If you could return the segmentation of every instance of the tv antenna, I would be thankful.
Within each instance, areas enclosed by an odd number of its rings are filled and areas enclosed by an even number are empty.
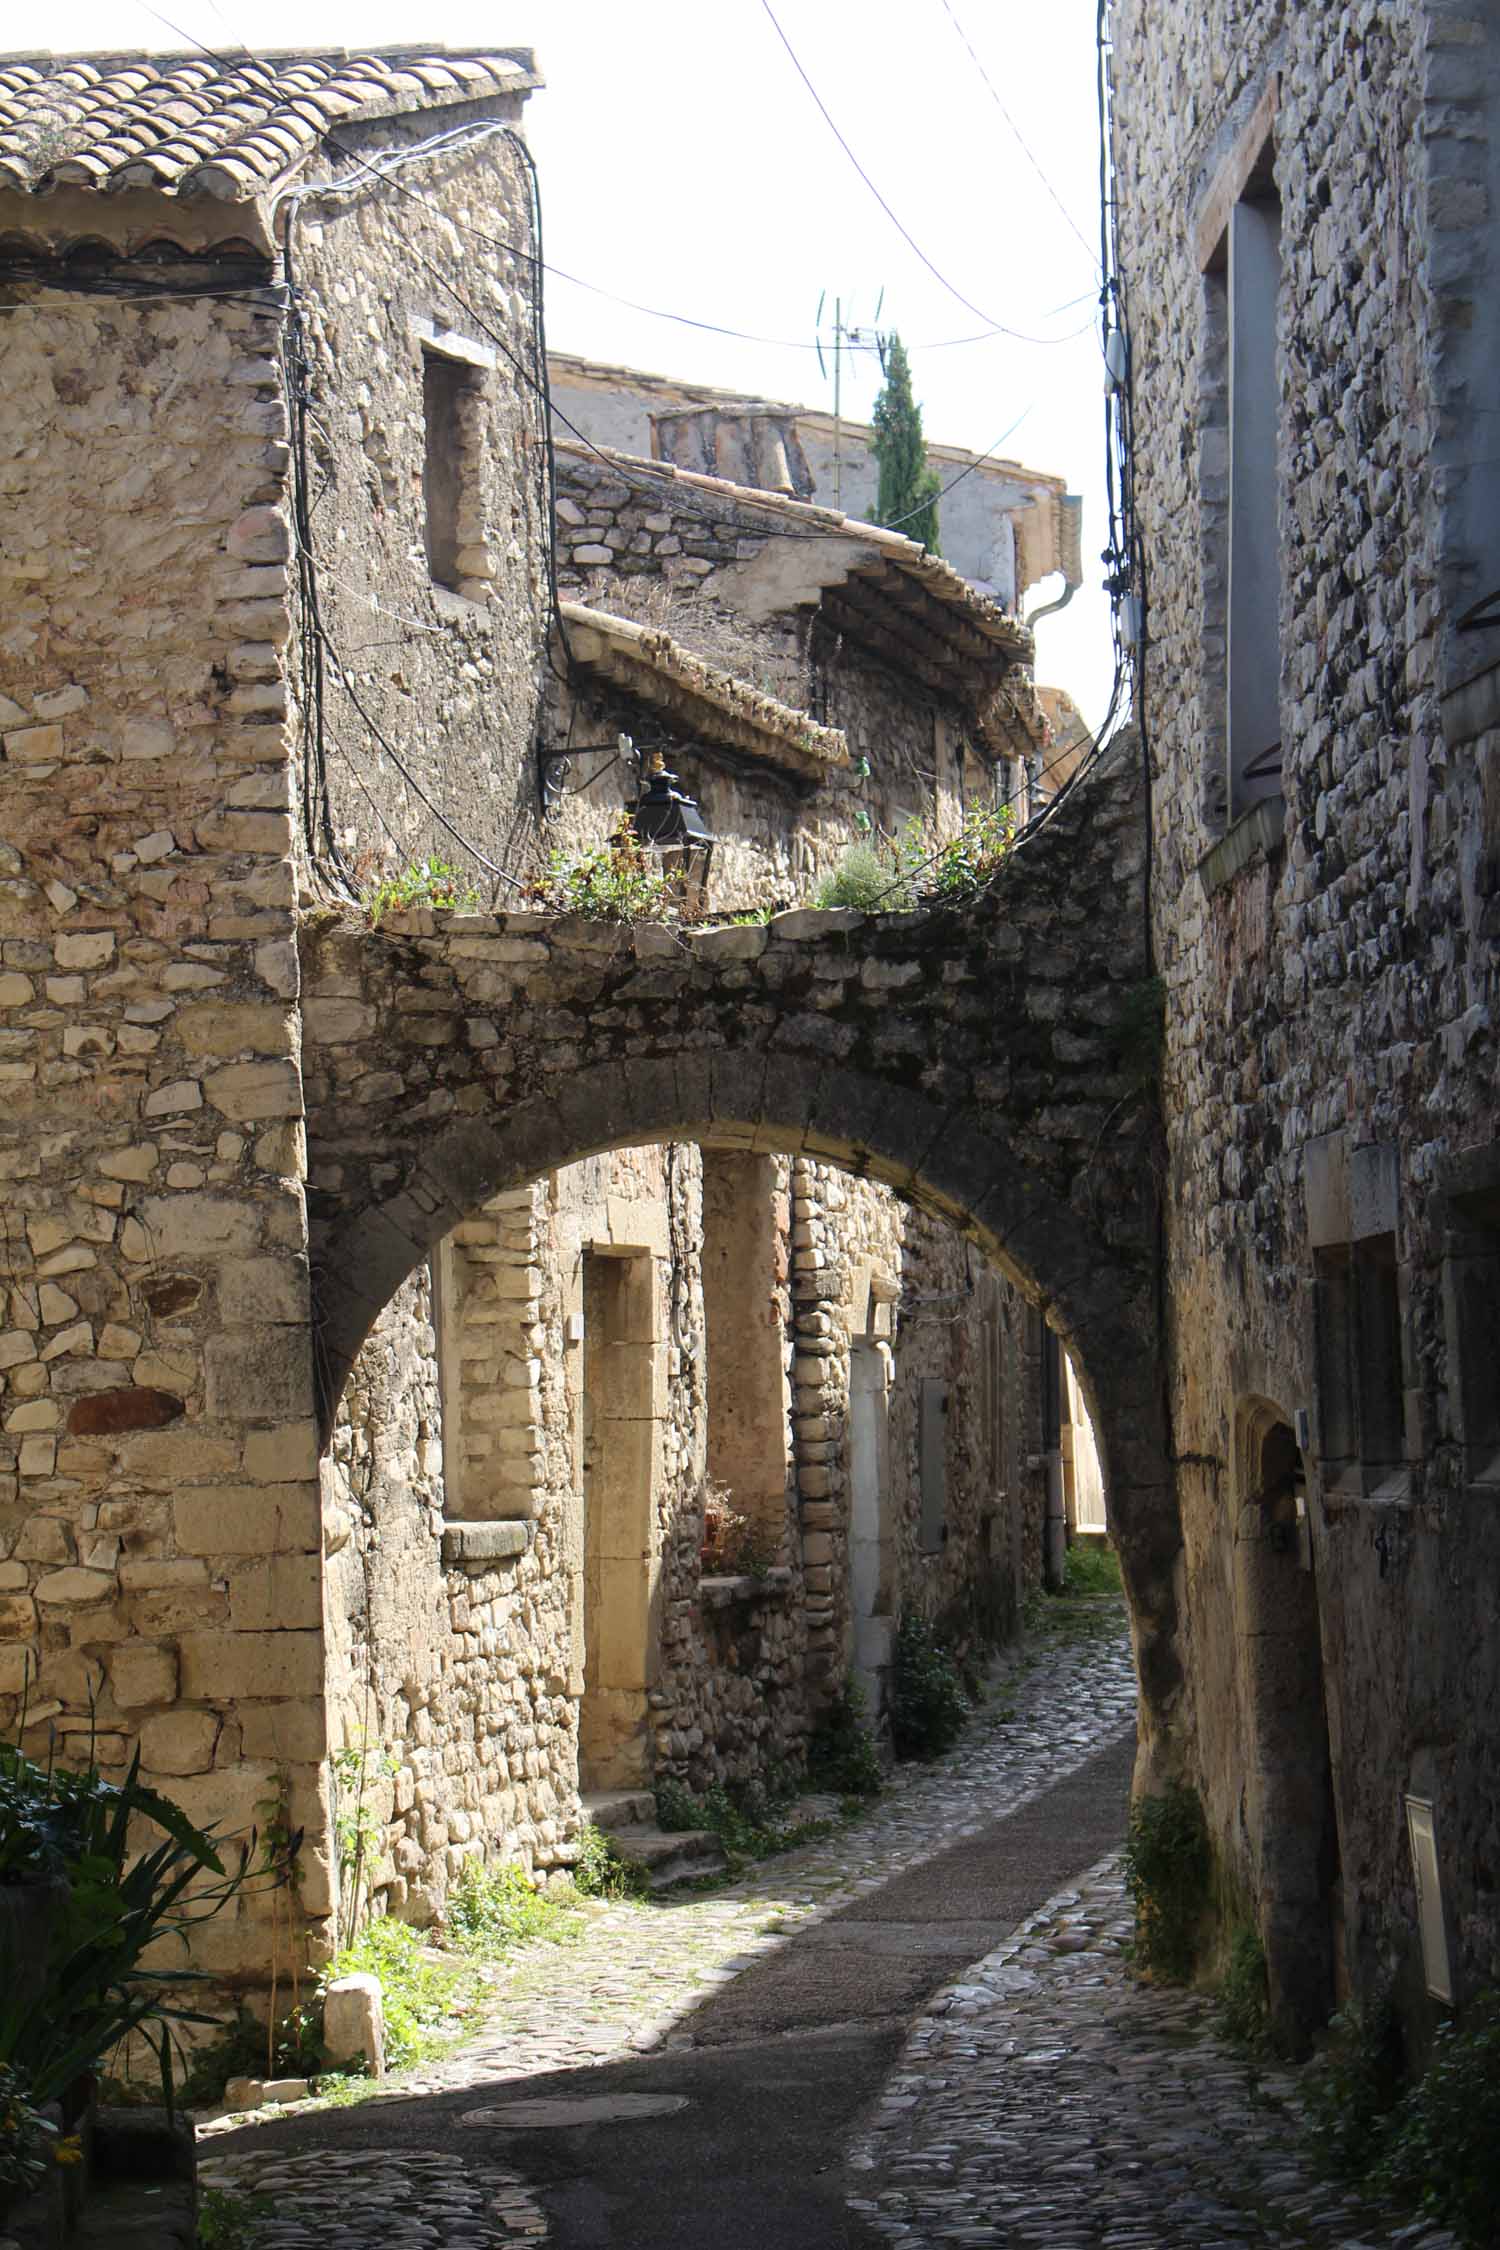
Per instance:
[[[841,395],[842,359],[845,349],[853,352],[875,350],[880,360],[882,376],[885,372],[887,337],[878,327],[884,294],[883,285],[879,292],[873,317],[869,327],[859,327],[843,323],[841,297],[835,297],[831,335],[834,404],[833,503],[836,510],[841,509],[842,448]],[[815,343],[820,371],[826,381],[828,372],[823,347],[823,319],[827,290],[820,294],[815,321]]]

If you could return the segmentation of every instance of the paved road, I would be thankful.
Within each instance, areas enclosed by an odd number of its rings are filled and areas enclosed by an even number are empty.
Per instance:
[[[1133,1744],[1126,1734],[1051,1788],[957,1847],[895,1877],[765,1953],[677,2023],[675,2046],[643,2058],[417,2096],[260,2127],[259,2148],[289,2152],[315,2141],[323,2162],[374,2145],[387,2165],[409,2151],[457,2151],[474,2168],[522,2176],[559,2250],[699,2250],[718,2243],[739,2250],[844,2250],[871,2237],[847,2204],[844,2149],[896,2060],[915,2014],[957,1967],[989,1953],[1022,1919],[1121,1837]],[[557,2126],[512,2123],[517,2102],[637,2099],[645,2094],[674,2103],[665,2115]],[[671,1950],[673,1909],[656,1915],[662,1952]],[[329,2243],[392,2242],[352,2230]],[[438,2231],[430,2239],[445,2246],[468,2238]]]

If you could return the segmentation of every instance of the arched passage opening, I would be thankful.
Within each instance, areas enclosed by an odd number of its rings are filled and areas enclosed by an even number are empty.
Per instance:
[[[894,1188],[910,1207],[951,1227],[1034,1305],[1066,1343],[1099,1435],[1114,1529],[1131,1604],[1142,1693],[1142,1757],[1148,1773],[1170,1727],[1179,1688],[1172,1605],[1178,1538],[1162,1443],[1152,1324],[1149,1196],[1101,1214],[1052,1192],[973,1104],[956,1108],[805,1054],[766,1052],[615,1059],[582,1068],[492,1117],[456,1119],[417,1142],[397,1179],[370,1168],[371,1191],[353,1207],[324,1206],[316,1270],[327,1421],[331,1419],[348,1368],[377,1315],[449,1234],[466,1230],[474,1214],[529,1193],[529,1183],[613,1150],[675,1146],[691,1136],[715,1167],[726,1157],[827,1169]],[[864,1380],[879,1363],[879,1288],[871,1285],[848,1404],[863,1476],[879,1456],[879,1385]],[[877,1668],[881,1633],[890,1621],[878,1505],[860,1516],[857,1585],[868,1630],[850,1659]],[[482,1553],[489,1531],[458,1526],[452,1544]],[[659,1338],[667,1353],[683,1349],[669,1304]],[[579,1687],[558,1671],[559,1696]],[[651,1680],[633,1681],[649,1705]],[[922,1405],[940,1413],[935,1386]]]

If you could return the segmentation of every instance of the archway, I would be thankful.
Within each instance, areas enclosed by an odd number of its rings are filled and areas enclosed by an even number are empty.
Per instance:
[[[326,1416],[361,1340],[381,1308],[442,1235],[491,1197],[601,1150],[687,1139],[714,1146],[805,1155],[887,1184],[914,1205],[952,1223],[1037,1304],[1074,1356],[1101,1445],[1111,1518],[1131,1607],[1141,1693],[1141,1773],[1154,1772],[1182,1687],[1175,1629],[1175,1567],[1181,1540],[1166,1459],[1154,1327],[1155,1209],[1150,1176],[1118,1177],[1053,1189],[1041,1164],[1021,1158],[994,1108],[934,1098],[920,1087],[829,1064],[825,1054],[775,1047],[617,1056],[565,1070],[498,1114],[457,1118],[413,1145],[402,1175],[386,1190],[323,1207],[315,1271]],[[1107,1184],[1112,1208],[1096,1208]]]

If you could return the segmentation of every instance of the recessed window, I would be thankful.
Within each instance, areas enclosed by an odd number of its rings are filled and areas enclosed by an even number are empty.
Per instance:
[[[1207,238],[1199,234],[1205,274],[1201,488],[1204,533],[1206,680],[1213,772],[1204,798],[1212,820],[1236,819],[1263,799],[1281,794],[1279,477],[1278,472],[1279,379],[1277,325],[1281,275],[1280,204],[1274,177],[1273,106],[1262,105],[1208,200]]]
[[[484,401],[493,354],[458,335],[423,328],[421,335],[424,446],[423,469],[424,540],[429,574],[435,584],[456,592],[481,594],[490,572],[484,544],[483,505]]]
[[[1363,1491],[1375,1491],[1403,1471],[1405,1448],[1405,1409],[1399,1280],[1394,1233],[1316,1251],[1314,1264],[1318,1350],[1320,1453],[1326,1482],[1356,1480]]]

